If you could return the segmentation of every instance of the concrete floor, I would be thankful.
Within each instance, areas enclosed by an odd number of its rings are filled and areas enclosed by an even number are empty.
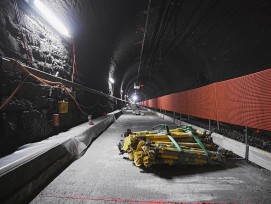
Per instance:
[[[197,166],[178,167],[174,166],[157,166],[147,170],[140,169],[134,166],[131,161],[124,159],[125,155],[119,155],[117,144],[120,139],[120,135],[129,127],[134,131],[149,129],[156,124],[164,123],[166,121],[148,112],[145,116],[138,116],[128,112],[123,115],[112,125],[96,140],[92,144],[84,155],[73,163],[46,187],[31,203],[49,203],[137,203],[169,203],[206,201],[210,202],[237,203],[271,203],[271,174],[267,171],[246,163],[245,161],[237,160],[238,161],[230,160],[223,167]]]

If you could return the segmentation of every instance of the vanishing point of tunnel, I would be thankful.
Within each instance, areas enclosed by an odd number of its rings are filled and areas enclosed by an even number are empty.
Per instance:
[[[271,25],[271,0],[38,0],[0,0],[0,203],[142,203],[146,204],[157,203],[173,204],[182,203],[271,203]]]

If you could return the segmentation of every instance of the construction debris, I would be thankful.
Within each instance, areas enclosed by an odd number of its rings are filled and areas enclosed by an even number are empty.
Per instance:
[[[155,164],[180,165],[199,165],[210,164],[215,165],[221,163],[223,157],[221,153],[223,151],[215,151],[216,148],[208,131],[202,131],[194,129],[190,126],[183,126],[173,129],[169,129],[167,125],[163,124],[154,127],[152,131],[145,131],[133,132],[129,129],[123,134],[124,140],[121,140],[118,146],[121,154],[127,153],[130,160],[132,160],[137,167],[149,167]]]

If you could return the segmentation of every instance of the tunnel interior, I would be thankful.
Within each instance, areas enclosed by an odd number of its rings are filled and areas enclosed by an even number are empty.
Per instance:
[[[270,189],[271,161],[271,37],[271,0],[76,0],[0,0],[0,199],[2,203],[161,203],[167,204],[192,202],[201,203],[269,203],[271,198]]]
[[[268,0],[246,1],[194,0],[190,1],[184,0],[144,0],[132,1],[118,0],[114,1],[102,0],[97,1],[75,0],[65,0],[61,1],[45,0],[41,2],[65,25],[69,32],[69,37],[59,33],[36,9],[34,0],[17,1],[13,0],[5,0],[0,2],[0,52],[2,57],[14,58],[20,62],[36,69],[71,81],[76,56],[76,71],[74,77],[74,82],[126,101],[134,95],[138,96],[138,102],[166,95],[185,91],[250,74],[270,68],[271,63],[270,59],[271,31],[269,24],[271,12],[271,4]],[[76,99],[82,106],[82,111],[78,110],[77,104],[63,90],[41,84],[34,79],[29,78],[8,105],[1,109],[1,155],[11,152],[19,146],[26,143],[40,140],[86,121],[89,114],[95,118],[122,107],[125,102],[80,90],[76,91]],[[9,70],[1,69],[1,97],[2,105],[20,84],[26,75]],[[57,113],[58,103],[61,99],[69,102],[69,113],[60,115],[60,128],[53,127],[53,114]],[[140,89],[135,89],[134,84],[140,85]],[[114,83],[109,82],[109,78],[114,79]]]

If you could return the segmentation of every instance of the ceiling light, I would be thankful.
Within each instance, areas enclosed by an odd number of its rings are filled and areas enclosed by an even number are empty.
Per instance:
[[[113,84],[115,83],[114,79],[111,77],[109,77],[109,82]]]
[[[68,37],[71,37],[68,30],[65,27],[47,7],[39,0],[34,0],[34,4],[36,7],[41,13],[46,20],[60,33]]]
[[[134,102],[137,101],[138,98],[137,95],[133,95],[132,99]]]

